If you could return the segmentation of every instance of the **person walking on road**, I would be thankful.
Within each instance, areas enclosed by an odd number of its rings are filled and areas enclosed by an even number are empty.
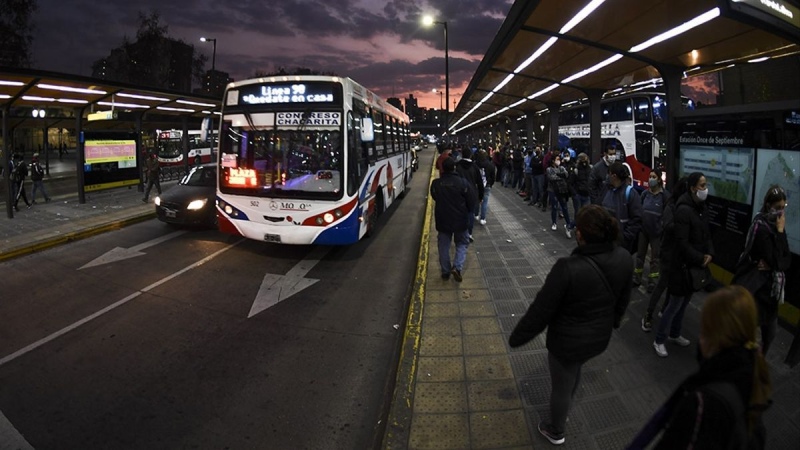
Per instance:
[[[701,314],[699,349],[701,359],[698,371],[687,378],[656,412],[626,449],[635,450],[648,448],[663,449],[739,449],[766,448],[766,430],[761,416],[771,402],[772,386],[767,364],[756,343],[758,313],[752,297],[744,287],[732,285],[720,289],[706,297]],[[649,445],[660,434],[660,441],[653,447]]]
[[[674,220],[675,251],[672,259],[668,284],[668,295],[667,306],[658,324],[656,336],[652,346],[659,357],[667,357],[668,353],[664,344],[668,340],[682,347],[689,347],[690,341],[680,334],[685,310],[691,299],[693,293],[700,288],[694,286],[690,268],[707,268],[714,255],[705,203],[708,193],[707,180],[701,172],[694,172],[687,177],[688,190],[677,201]]]
[[[761,335],[761,345],[763,356],[767,354],[776,332],[779,305],[784,302],[785,273],[789,269],[792,259],[785,227],[786,223],[785,210],[787,206],[787,198],[785,190],[780,185],[771,185],[767,191],[760,211],[755,217],[751,225],[743,253],[737,266],[736,275],[731,283],[743,285],[754,296],[758,312]]]
[[[436,225],[440,266],[442,279],[447,280],[452,275],[457,282],[462,282],[463,266],[465,262],[469,243],[469,236],[468,227],[478,202],[474,186],[456,172],[456,163],[454,159],[448,158],[443,161],[443,176],[432,181],[430,189],[431,196],[435,202],[434,214]],[[451,265],[450,250],[452,240],[455,241],[455,256]]]
[[[23,200],[29,209],[31,205],[27,197],[25,189],[25,179],[28,175],[29,170],[27,165],[24,161],[23,156],[19,154],[15,154],[13,158],[11,171],[13,184],[14,200],[13,206],[16,211],[19,211],[18,203],[21,197]]]
[[[50,198],[47,193],[43,182],[44,170],[39,161],[38,153],[33,155],[30,166],[31,170],[31,179],[33,184],[31,204],[36,204],[36,198],[37,190],[41,190],[43,196],[46,202],[50,202]]]
[[[149,197],[152,187],[155,186],[159,195],[162,193],[160,185],[160,164],[156,154],[152,153],[145,163],[145,171],[147,178],[147,186],[144,197],[142,201],[146,203],[149,201]]]
[[[630,254],[616,244],[619,232],[617,221],[603,208],[597,205],[589,205],[580,210],[576,219],[576,238],[578,245],[570,256],[561,258],[555,263],[534,300],[509,337],[509,345],[513,348],[522,346],[547,329],[546,343],[551,383],[550,406],[550,420],[538,423],[538,431],[551,443],[557,445],[563,444],[567,417],[571,404],[579,386],[582,366],[590,359],[603,353],[608,346],[613,328],[618,329],[631,297],[631,286],[634,261]]]

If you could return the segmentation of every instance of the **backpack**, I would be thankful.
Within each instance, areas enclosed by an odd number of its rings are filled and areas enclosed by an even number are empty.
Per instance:
[[[14,172],[16,180],[19,181],[25,180],[23,179],[28,176],[28,168],[27,164],[23,161],[20,161],[17,165]]]
[[[729,382],[720,381],[709,384],[705,386],[705,391],[724,403],[729,413],[735,418],[735,422],[731,428],[731,439],[727,448],[731,450],[760,450],[765,447],[763,429],[763,424],[759,424],[752,434],[748,433],[748,420],[746,407],[739,393],[734,385]]]

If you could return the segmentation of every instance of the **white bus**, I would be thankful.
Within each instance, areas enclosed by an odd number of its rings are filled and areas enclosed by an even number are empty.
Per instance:
[[[183,155],[182,130],[158,130],[156,134],[156,153],[161,165],[166,166],[183,165]],[[209,132],[206,140],[201,139],[202,130],[189,130],[188,135],[189,139],[188,158],[189,163],[197,165],[212,162],[212,134]],[[216,137],[214,134],[213,139],[216,143]]]
[[[217,209],[220,231],[256,240],[286,244],[315,244],[338,245],[355,243],[374,229],[377,218],[405,192],[412,174],[408,116],[349,78],[326,76],[287,76],[253,79],[229,84],[224,94],[219,135]]]
[[[632,178],[635,185],[647,187],[650,172],[653,168],[666,169],[667,102],[664,93],[637,92],[603,99],[601,103],[602,112],[601,127],[601,148],[615,147],[617,154],[617,159],[627,163],[632,172]],[[562,109],[559,114],[559,136],[569,137],[569,145],[578,153],[584,152],[591,157],[590,144],[590,105],[583,105]],[[686,97],[682,97],[683,107],[693,109],[693,103]]]

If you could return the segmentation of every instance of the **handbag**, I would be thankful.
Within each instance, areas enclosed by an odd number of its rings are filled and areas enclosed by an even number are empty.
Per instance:
[[[748,290],[753,295],[767,283],[767,273],[758,270],[758,263],[752,260],[750,253],[752,247],[755,234],[758,229],[758,218],[756,218],[751,225],[745,243],[745,247],[740,256],[735,269],[735,273],[731,283],[742,286]]]
[[[690,283],[694,291],[699,291],[703,289],[711,283],[712,278],[710,270],[707,266],[703,266],[699,267],[695,266],[690,266],[692,267],[688,267],[688,274]]]

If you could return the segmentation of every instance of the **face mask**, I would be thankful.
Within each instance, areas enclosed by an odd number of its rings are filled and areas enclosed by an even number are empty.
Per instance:
[[[606,158],[607,163],[610,164],[611,164],[616,161],[616,155],[607,155]]]
[[[700,190],[696,191],[696,193],[698,200],[703,201],[705,201],[708,195],[708,189],[703,189],[705,190]]]
[[[657,179],[649,179],[649,185],[651,189],[656,187],[659,184]]]
[[[564,157],[563,160],[564,162],[568,162],[570,159],[570,157]]]
[[[555,161],[555,163],[554,163],[556,167],[559,167],[561,163],[561,161]]]

